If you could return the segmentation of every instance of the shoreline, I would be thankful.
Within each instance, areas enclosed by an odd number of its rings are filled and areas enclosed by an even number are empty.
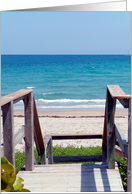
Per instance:
[[[82,118],[89,117],[87,118],[94,117],[104,117],[105,113],[105,111],[103,110],[84,110],[86,111],[79,110],[81,111],[75,110],[77,111],[73,110],[75,111],[70,111],[54,112],[40,112],[39,110],[38,115],[38,117],[51,117],[62,118],[60,117],[65,118]],[[123,118],[127,116],[128,116],[128,111],[126,110],[127,111],[121,110],[116,110],[115,115],[115,117],[119,118]],[[14,117],[24,117],[24,111],[14,111]]]

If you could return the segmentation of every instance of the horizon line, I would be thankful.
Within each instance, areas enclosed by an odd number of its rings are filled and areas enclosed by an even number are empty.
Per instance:
[[[3,55],[131,55],[131,53],[129,54],[0,54]]]

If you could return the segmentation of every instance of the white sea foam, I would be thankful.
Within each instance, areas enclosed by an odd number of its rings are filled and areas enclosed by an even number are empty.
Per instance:
[[[105,99],[56,99],[52,100],[44,99],[39,99],[34,101],[36,101],[37,108],[43,109],[46,108],[61,108],[59,109],[64,108],[64,109],[67,108],[103,108],[104,110],[105,106]],[[17,109],[22,109],[24,108],[24,104],[22,100],[17,103],[16,103],[14,108]],[[122,106],[117,99],[117,102],[116,107],[118,108],[122,108]]]
[[[50,102],[54,103],[52,102],[61,102],[59,103],[64,102],[65,103],[66,102],[79,103],[94,102],[105,102],[105,99],[56,99],[52,100],[44,99],[39,99],[36,101],[41,102],[50,103]]]
[[[38,107],[45,108],[89,108],[93,107],[104,108],[105,106],[105,99],[56,99],[52,100],[46,99],[38,99],[37,101],[36,99],[36,103]],[[123,107],[122,106],[118,101],[117,103],[117,108]]]
[[[29,89],[36,88],[34,87],[30,86],[32,87],[27,87],[27,89]]]

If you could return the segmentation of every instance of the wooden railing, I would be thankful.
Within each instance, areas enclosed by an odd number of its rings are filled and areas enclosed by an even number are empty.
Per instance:
[[[58,135],[54,134],[50,135],[45,135],[44,140],[45,144],[48,148],[48,162],[49,164],[53,164],[53,162],[77,162],[96,161],[100,161],[107,162],[108,164],[108,168],[110,169],[114,169],[115,167],[115,154],[121,157],[127,157],[128,159],[127,176],[127,190],[131,192],[131,184],[130,186],[131,180],[131,95],[126,95],[118,85],[109,85],[111,86],[107,86],[106,97],[105,116],[104,123],[104,127],[103,134],[62,134]],[[52,142],[53,140],[84,139],[96,139],[98,138],[102,138],[102,155],[92,156],[53,156],[52,146]],[[122,104],[124,108],[128,108],[128,143],[125,139],[124,136],[119,127],[118,124],[115,124],[114,117],[115,116],[116,102],[117,98],[121,104]],[[119,145],[121,149],[115,148],[115,145]]]
[[[131,191],[131,95],[126,95],[121,89],[118,85],[111,85],[107,86],[106,99],[105,113],[104,126],[103,134],[53,134],[45,135],[43,139],[42,135],[38,117],[37,110],[34,97],[33,90],[21,90],[17,92],[8,95],[1,98],[1,105],[3,116],[3,129],[4,145],[1,149],[3,155],[15,166],[14,150],[14,146],[24,137],[25,141],[25,159],[26,157],[25,166],[26,170],[32,171],[34,168],[34,164],[36,161],[34,154],[34,140],[35,142],[38,153],[41,157],[41,164],[46,164],[46,145],[48,148],[48,164],[53,164],[53,162],[73,162],[96,161],[100,161],[107,162],[109,169],[115,169],[115,153],[120,156],[128,158],[127,175],[127,191]],[[53,156],[52,143],[53,140],[74,139],[98,139],[97,138],[102,139],[102,155],[92,156],[69,156],[61,157]],[[128,108],[128,143],[125,139],[118,125],[119,124],[115,124],[114,118],[116,106],[116,102],[117,98],[124,108]],[[19,102],[17,101],[23,100],[24,104],[25,120],[25,126],[22,126],[14,135],[13,112],[13,104]],[[114,148],[116,144],[120,146],[121,150]]]
[[[4,144],[1,148],[3,155],[7,157],[7,158],[14,166],[15,168],[15,161],[14,148],[17,143],[24,137],[25,143],[25,166],[26,170],[31,171],[34,169],[34,164],[36,161],[34,153],[34,139],[38,153],[41,157],[41,164],[45,164],[46,162],[46,153],[43,139],[39,122],[33,91],[34,90],[25,90],[23,89],[8,95],[1,98],[1,105],[3,120],[3,140]],[[14,135],[14,122],[13,115],[14,117],[13,110],[13,104],[14,104],[21,100],[23,100],[24,104],[25,122],[25,126],[21,127]]]
[[[120,155],[122,152],[122,156],[128,158],[127,173],[127,191],[131,191],[131,95],[126,95],[118,85],[109,85],[107,86],[106,103],[105,113],[104,128],[102,146],[102,159],[105,163],[106,160],[108,163],[108,168],[110,169],[114,169],[115,167],[115,153]],[[122,104],[124,108],[128,108],[128,142],[126,141],[122,132],[118,125],[119,124],[115,124],[114,118],[116,106],[116,102],[117,98],[121,104]],[[116,144],[120,146],[121,150],[115,149],[115,146]]]

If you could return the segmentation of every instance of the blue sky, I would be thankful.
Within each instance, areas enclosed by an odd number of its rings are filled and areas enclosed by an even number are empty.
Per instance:
[[[1,54],[131,54],[131,12],[1,12]]]

